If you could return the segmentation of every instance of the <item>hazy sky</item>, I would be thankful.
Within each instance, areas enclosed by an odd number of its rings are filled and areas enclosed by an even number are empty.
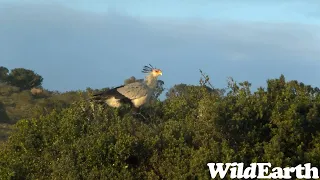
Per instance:
[[[143,78],[141,71],[143,66],[150,63],[163,70],[162,78],[167,89],[178,83],[198,84],[200,76],[199,69],[207,73],[212,79],[211,83],[215,86],[221,88],[226,87],[226,77],[231,76],[238,81],[248,80],[254,87],[265,86],[266,79],[278,77],[282,74],[289,79],[294,79],[319,87],[320,47],[320,0],[270,0],[266,1],[246,0],[237,1],[225,0],[196,0],[157,1],[109,0],[56,0],[32,0],[0,0],[0,65],[11,68],[22,67],[32,69],[44,77],[44,87],[49,89],[62,91],[83,89],[87,87],[96,88],[115,86],[122,84],[124,79],[134,76],[138,78]]]

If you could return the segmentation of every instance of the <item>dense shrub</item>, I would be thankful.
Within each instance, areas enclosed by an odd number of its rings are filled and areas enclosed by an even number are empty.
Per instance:
[[[140,114],[133,115],[127,107],[115,109],[88,102],[85,98],[78,100],[70,106],[63,107],[60,111],[55,111],[55,107],[45,115],[28,120],[18,121],[10,138],[0,152],[0,179],[149,179],[210,179],[207,163],[212,162],[243,162],[247,165],[251,162],[271,162],[273,166],[296,166],[297,164],[311,162],[313,166],[320,167],[320,123],[319,114],[320,106],[319,89],[294,81],[286,82],[283,75],[278,79],[267,80],[267,88],[260,88],[252,92],[249,82],[237,83],[233,81],[229,81],[229,88],[223,94],[206,86],[182,85],[169,92],[168,97],[164,102],[158,101],[142,109]]]

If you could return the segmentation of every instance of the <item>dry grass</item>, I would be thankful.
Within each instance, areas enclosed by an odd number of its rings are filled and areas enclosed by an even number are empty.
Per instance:
[[[37,88],[33,88],[29,91],[33,94],[31,95],[38,95],[43,93],[43,89]]]

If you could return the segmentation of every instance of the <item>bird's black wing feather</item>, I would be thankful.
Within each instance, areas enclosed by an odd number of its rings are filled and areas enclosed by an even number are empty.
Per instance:
[[[124,87],[124,85],[121,86],[119,86],[106,91],[104,91],[97,93],[93,94],[94,97],[108,98],[113,97],[117,99],[120,99],[127,98],[116,90],[119,88]]]
[[[120,102],[126,103],[130,103],[131,105],[131,100],[126,97],[117,91],[118,88],[124,87],[124,85],[120,86],[119,86],[106,91],[104,91],[93,94],[93,98],[92,99],[96,101],[104,101],[110,98],[114,97],[116,99],[120,99]]]

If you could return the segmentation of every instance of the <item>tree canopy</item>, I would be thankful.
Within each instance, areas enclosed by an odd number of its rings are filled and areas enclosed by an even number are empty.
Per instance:
[[[42,86],[41,85],[43,80],[42,76],[39,75],[34,72],[34,71],[22,68],[14,68],[16,69],[12,69],[7,78],[7,83],[10,85],[18,87],[22,90],[28,90],[34,87]]]

